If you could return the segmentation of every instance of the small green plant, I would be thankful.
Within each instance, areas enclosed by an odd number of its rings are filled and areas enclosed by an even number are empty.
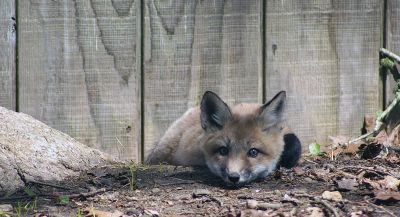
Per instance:
[[[312,143],[310,144],[309,145],[309,151],[312,155],[317,156],[321,156],[322,154],[321,150],[320,149],[320,144],[316,143]]]
[[[160,163],[158,169],[159,167],[159,172],[162,173],[166,171],[166,168],[164,164],[162,163]]]
[[[29,187],[25,187],[24,190],[24,191],[27,195],[31,197],[35,197],[36,195],[36,193],[32,190],[33,189]]]
[[[15,207],[15,212],[18,217],[22,216],[23,212],[22,214],[23,210],[23,205],[22,207],[21,203],[18,202],[16,209]]]
[[[83,217],[82,212],[83,211],[79,208],[78,207],[77,213],[77,217]]]
[[[380,60],[380,64],[381,66],[390,70],[392,70],[394,68],[395,64],[392,60],[386,57],[387,58],[384,58]]]
[[[394,95],[395,93],[400,91],[400,81],[399,79],[396,83],[396,87],[393,91]]]
[[[1,198],[8,198],[15,194],[15,192],[6,192],[4,196]]]
[[[26,203],[22,203],[18,202],[16,209],[15,207],[15,212],[18,217],[23,216],[27,216],[32,214],[36,212],[37,210],[37,202],[36,197],[34,200]]]
[[[130,166],[129,164],[129,177],[128,177],[130,189],[132,191],[136,189],[136,178],[138,167],[138,165],[134,163],[133,162]]]
[[[58,204],[63,205],[68,205],[70,201],[70,198],[69,197],[64,195],[60,195],[59,197],[58,195],[57,202]]]
[[[133,162],[129,164],[116,164],[115,166],[120,169],[125,171],[128,170],[128,173],[126,177],[128,179],[129,183],[130,190],[135,190],[136,188],[136,179],[138,171],[142,171],[152,168],[148,165],[142,164],[138,164]]]

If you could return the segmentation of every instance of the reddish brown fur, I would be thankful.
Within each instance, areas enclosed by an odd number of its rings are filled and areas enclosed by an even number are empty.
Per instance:
[[[229,139],[231,144],[235,146],[234,149],[237,153],[233,157],[241,156],[244,164],[248,166],[252,164],[267,163],[271,163],[283,150],[283,136],[281,132],[278,128],[270,129],[269,132],[263,132],[261,126],[256,121],[256,116],[259,112],[260,104],[240,104],[232,108],[233,121],[229,123],[220,131],[218,131],[208,137],[204,145],[204,149],[209,156],[213,155],[219,146],[216,144],[221,144],[220,140],[224,140]],[[256,148],[262,152],[258,159],[252,159],[247,157],[246,154],[250,148]]]
[[[272,171],[275,167],[283,150],[284,145],[282,131],[280,125],[263,132],[262,124],[258,123],[257,117],[260,113],[261,104],[240,104],[235,106],[231,109],[232,115],[232,120],[225,125],[222,129],[215,132],[207,132],[202,129],[200,121],[200,108],[195,108],[189,109],[181,118],[174,122],[148,156],[147,162],[152,164],[167,163],[175,165],[183,165],[187,166],[202,165],[208,165],[213,172],[221,176],[226,182],[226,177],[218,171],[213,171],[213,167],[223,170],[239,172],[245,170],[251,173],[262,165],[267,165],[267,171],[262,171],[264,176]],[[218,148],[229,144],[231,151],[229,158],[223,157],[217,153]],[[247,153],[250,148],[256,148],[261,151],[257,158],[248,158]],[[253,179],[258,177],[250,177]],[[246,182],[251,180],[245,180]]]
[[[270,101],[263,105],[259,104],[240,104],[230,108],[214,92],[206,91],[203,96],[200,107],[189,109],[181,118],[174,122],[148,156],[147,162],[152,164],[165,163],[188,166],[205,165],[215,174],[221,177],[225,182],[233,184],[240,185],[265,176],[272,172],[284,158],[283,166],[292,167],[297,161],[300,155],[301,145],[296,136],[284,137],[282,129],[283,115],[285,104],[286,94],[283,90],[277,94]]]

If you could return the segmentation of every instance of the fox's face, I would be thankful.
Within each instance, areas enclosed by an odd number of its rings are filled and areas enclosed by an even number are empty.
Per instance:
[[[204,155],[207,165],[212,172],[222,178],[226,183],[236,185],[242,185],[258,178],[264,177],[271,173],[275,168],[283,151],[284,145],[283,136],[281,131],[282,115],[285,103],[285,92],[280,92],[270,101],[263,105],[250,104],[244,105],[237,105],[232,110],[215,94],[211,92],[206,92],[203,97],[201,105],[201,123],[203,128],[206,132],[206,139],[203,148]]]

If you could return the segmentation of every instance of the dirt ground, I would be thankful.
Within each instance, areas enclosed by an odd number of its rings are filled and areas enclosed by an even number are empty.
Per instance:
[[[327,158],[318,159],[311,157],[304,157],[299,166],[290,170],[281,170],[266,178],[239,188],[226,187],[219,178],[212,175],[204,168],[189,168],[165,166],[156,166],[152,167],[142,166],[117,166],[98,168],[83,175],[78,180],[71,180],[66,183],[33,183],[23,191],[10,194],[0,198],[0,207],[11,205],[13,209],[0,211],[0,216],[315,216],[400,216],[399,188],[400,170],[400,162],[398,156],[387,157],[383,159],[360,160],[353,157],[349,158],[343,157],[334,161]]]

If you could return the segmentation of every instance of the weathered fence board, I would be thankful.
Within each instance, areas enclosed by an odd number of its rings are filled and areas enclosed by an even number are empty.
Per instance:
[[[400,55],[400,1],[396,0],[388,0],[386,10],[386,31],[384,32],[384,36],[386,40],[385,44],[386,48],[395,53]],[[394,98],[394,94],[397,88],[397,85],[392,75],[389,71],[386,71],[387,75],[385,78],[386,80],[386,84],[385,88],[386,94],[386,108]],[[400,106],[396,106],[387,119],[386,123],[387,125],[387,131],[390,132],[399,124],[400,112]]]
[[[15,8],[15,0],[1,0],[0,3],[0,106],[5,107],[12,110],[16,110],[16,84],[15,80],[16,72],[16,63],[15,59],[16,45],[16,36],[15,25],[16,21]]]
[[[400,1],[396,0],[388,0],[387,3],[387,7],[386,32],[385,34],[386,38],[386,43],[387,49],[399,55],[400,55]],[[393,78],[391,74],[389,74],[386,79],[387,83],[386,89],[387,103],[392,100],[394,95],[393,92],[395,89],[396,85]]]
[[[140,72],[136,71],[137,62],[136,53],[137,42],[136,33],[138,27],[136,15],[140,1],[129,0],[123,1],[82,0],[70,1],[59,1],[45,0],[43,1],[19,1],[18,10],[20,16],[19,23],[19,99],[20,111],[29,114],[53,127],[71,135],[84,143],[125,159],[132,159],[139,160],[140,122]]]
[[[387,0],[386,32],[383,34],[384,1],[375,0],[359,1],[331,1],[325,0],[306,2],[291,0],[251,1],[229,0],[154,0],[136,1],[132,0],[106,1],[101,0],[51,1],[18,1],[19,21],[18,25],[19,81],[15,82],[16,72],[16,34],[14,30],[15,0],[2,0],[0,6],[0,105],[15,110],[18,103],[20,111],[31,115],[89,145],[126,159],[140,160],[141,135],[144,139],[145,151],[149,150],[171,123],[184,113],[187,108],[198,105],[204,90],[211,90],[216,92],[231,105],[240,102],[261,102],[269,99],[280,90],[288,90],[288,122],[299,135],[305,145],[315,140],[325,144],[328,135],[358,135],[364,114],[373,114],[380,109],[381,101],[378,67],[378,50],[383,44],[382,36],[386,36],[386,44],[389,50],[400,53],[400,2],[395,0]],[[389,100],[394,85],[390,76],[386,91]],[[16,96],[16,83],[18,83],[19,96]],[[145,108],[141,113],[141,102]],[[264,13],[266,20],[262,27]],[[263,58],[263,44],[266,53]]]
[[[266,2],[266,79],[266,95],[268,99],[279,90],[284,89],[288,90],[288,122],[306,144],[315,140],[324,143],[329,135],[345,135],[352,136],[359,135],[364,114],[373,114],[380,109],[381,103],[379,85],[378,61],[379,49],[382,43],[383,1],[378,0],[358,1],[316,1],[308,2],[292,0],[273,0]]]
[[[144,115],[145,149],[148,151],[156,140],[160,138],[170,124],[185,112],[188,108],[199,104],[202,95],[205,90],[211,90],[216,92],[231,105],[240,102],[262,102],[262,82],[261,17],[262,9],[260,0],[243,1],[239,0],[233,0],[175,1],[145,0],[144,32],[144,100],[145,108]]]

